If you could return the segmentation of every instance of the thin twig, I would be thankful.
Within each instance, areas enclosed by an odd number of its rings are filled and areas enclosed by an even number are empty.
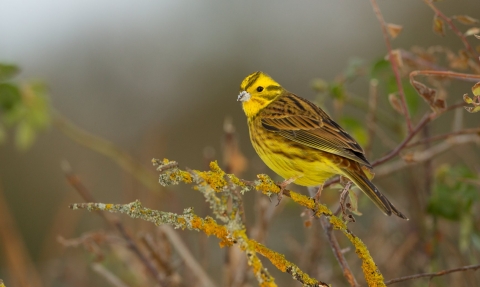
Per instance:
[[[356,287],[360,286],[356,280],[345,258],[337,240],[334,234],[333,235],[333,230],[332,226],[325,217],[321,217],[320,220],[322,226],[325,232],[327,238],[334,254],[343,271],[343,274],[351,286]]]
[[[373,144],[373,140],[375,132],[375,127],[376,115],[378,96],[378,80],[373,78],[370,82],[369,97],[368,105],[369,107],[366,119],[366,121],[368,132],[368,142],[365,148],[365,152],[368,156],[370,154]]]
[[[480,128],[471,128],[469,129],[465,129],[458,131],[443,134],[430,137],[411,143],[405,146],[405,148],[408,148],[423,144],[430,142],[436,141],[448,138],[453,136],[465,134],[480,134]]]
[[[210,278],[204,270],[185,245],[178,234],[174,230],[171,226],[162,225],[158,227],[162,230],[178,253],[183,259],[185,263],[198,279],[201,286],[210,287],[210,286],[214,287],[217,286]]]
[[[407,276],[394,279],[385,282],[386,285],[390,285],[396,283],[425,277],[433,278],[434,277],[441,276],[452,273],[456,272],[460,272],[470,270],[475,271],[480,268],[480,263],[479,265],[475,265],[465,266],[458,268],[440,271],[435,273],[425,273]]]
[[[480,75],[470,74],[460,73],[449,71],[424,70],[415,70],[417,71],[412,71],[410,74],[410,79],[412,79],[416,76],[421,75],[427,76],[446,77],[450,78],[466,80],[466,79],[471,80],[476,80],[476,81],[480,80]]]
[[[376,170],[376,176],[379,177],[387,175],[402,169],[408,166],[426,161],[433,158],[439,154],[448,151],[453,147],[457,145],[469,143],[480,143],[480,137],[472,135],[458,135],[451,138],[447,141],[442,142],[434,146],[427,150],[423,151],[416,152],[408,155],[408,163],[403,159],[398,160],[390,163],[381,167]]]
[[[387,47],[389,59],[393,70],[398,88],[400,99],[401,106],[403,114],[405,118],[407,126],[409,132],[412,132],[413,127],[411,121],[409,111],[407,107],[406,102],[405,95],[397,62],[393,53],[387,29],[387,26],[380,9],[377,4],[376,0],[370,0],[371,4],[379,22],[380,22],[381,27],[385,43]]]
[[[324,230],[329,243],[332,250],[339,264],[342,269],[344,276],[347,280],[351,286],[356,287],[360,286],[357,281],[352,272],[344,256],[337,240],[333,232],[333,227],[325,217],[320,217],[320,222]],[[315,196],[316,192],[316,188],[310,187],[308,189],[311,197]]]
[[[409,142],[421,129],[433,119],[432,114],[426,114],[418,124],[396,148],[383,157],[372,162],[372,166],[377,166],[389,160],[399,154],[400,152]]]
[[[480,60],[477,53],[475,51],[467,40],[463,33],[455,26],[451,18],[448,17],[441,12],[433,3],[433,1],[429,0],[424,0],[425,3],[434,11],[436,15],[444,20],[445,20],[452,30],[460,39],[466,48],[470,53],[477,63],[480,64]]]
[[[111,272],[102,265],[98,263],[93,263],[91,267],[95,272],[107,280],[112,286],[119,287],[128,287],[128,285],[124,283],[124,282]]]
[[[116,228],[126,242],[128,247],[137,257],[156,280],[161,286],[167,286],[164,280],[158,271],[152,263],[141,251],[139,247],[135,241],[131,237],[128,233],[126,229],[120,221],[111,218],[100,212],[97,213],[109,224]],[[73,172],[68,162],[62,163],[62,168],[65,173],[65,176],[67,180],[72,186],[81,196],[86,202],[96,202],[92,194]]]

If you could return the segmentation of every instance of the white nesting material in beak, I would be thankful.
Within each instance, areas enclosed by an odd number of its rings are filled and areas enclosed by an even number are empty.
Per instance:
[[[237,101],[245,102],[246,101],[250,100],[251,96],[248,92],[244,91],[242,91],[239,95],[237,99]]]

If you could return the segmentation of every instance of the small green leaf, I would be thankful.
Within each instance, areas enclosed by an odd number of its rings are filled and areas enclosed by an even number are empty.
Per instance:
[[[462,165],[451,167],[448,165],[443,165],[436,170],[435,180],[432,195],[429,200],[427,211],[431,214],[455,221],[460,221],[464,215],[469,215],[474,202],[479,201],[480,197],[477,190],[477,187],[474,182],[478,179],[478,175]]]
[[[31,147],[35,140],[36,135],[35,132],[34,128],[27,122],[25,121],[21,121],[23,122],[20,122],[16,129],[15,139],[15,143],[18,149],[23,151],[26,150]]]
[[[392,74],[390,62],[387,60],[382,58],[374,63],[371,69],[370,74],[370,78],[375,78],[377,79],[385,75],[386,73],[389,77]]]
[[[9,79],[18,74],[20,70],[17,66],[13,65],[6,64],[0,63],[0,81],[4,81]]]
[[[343,84],[341,83],[335,83],[337,82],[330,84],[330,93],[334,99],[339,100],[343,102],[346,98],[347,96],[345,88]]]
[[[12,109],[17,104],[21,103],[21,95],[18,87],[15,85],[8,83],[0,83],[0,109],[4,111],[8,111]]]

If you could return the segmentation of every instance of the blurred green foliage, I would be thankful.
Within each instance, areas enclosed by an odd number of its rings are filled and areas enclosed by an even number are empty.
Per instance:
[[[436,169],[435,180],[432,194],[427,207],[427,212],[434,216],[450,220],[459,222],[459,247],[462,252],[468,251],[471,242],[480,251],[480,230],[476,230],[473,219],[473,212],[472,208],[474,204],[480,200],[479,188],[480,184],[480,180],[479,175],[463,165],[458,165],[452,166],[445,164]]]
[[[6,142],[8,135],[7,128],[12,128],[15,132],[15,144],[18,149],[25,150],[32,146],[39,131],[43,130],[49,126],[51,121],[51,114],[46,87],[43,83],[34,81],[20,84],[12,80],[18,74],[20,70],[17,66],[0,63],[0,144]]]

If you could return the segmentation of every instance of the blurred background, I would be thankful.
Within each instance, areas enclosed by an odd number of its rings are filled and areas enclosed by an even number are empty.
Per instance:
[[[368,68],[387,54],[382,32],[369,1],[261,1],[222,2],[150,1],[2,1],[0,16],[0,62],[18,65],[21,71],[15,82],[37,80],[46,84],[49,104],[57,114],[85,131],[110,142],[127,153],[156,178],[155,169],[151,165],[151,158],[167,158],[178,161],[181,167],[206,170],[211,159],[224,165],[225,121],[233,125],[238,146],[247,166],[236,171],[242,178],[253,180],[258,173],[267,173],[278,179],[259,160],[249,142],[245,116],[236,100],[241,79],[258,69],[268,73],[288,90],[322,105],[334,117],[348,115],[364,127],[366,111],[346,105],[340,112],[331,97],[322,97],[317,86],[334,81],[355,63]],[[70,211],[68,204],[83,201],[69,183],[61,166],[67,163],[98,202],[127,203],[138,198],[148,207],[177,213],[192,205],[200,217],[210,214],[203,197],[186,184],[164,189],[155,185],[148,188],[106,156],[73,140],[56,124],[38,134],[33,144],[27,149],[19,149],[15,143],[15,130],[7,130],[6,139],[0,147],[0,189],[26,251],[45,286],[107,286],[103,278],[89,268],[94,256],[81,248],[68,248],[57,239],[79,237],[86,232],[106,229],[105,223],[97,215],[84,211]],[[422,169],[417,167],[379,178],[375,182],[394,203],[412,219],[407,222],[383,216],[367,198],[361,196],[359,209],[363,213],[350,228],[366,243],[386,279],[477,263],[480,245],[478,233],[479,214],[473,216],[466,250],[458,251],[460,223],[425,216],[428,198],[412,203],[412,196],[423,188]],[[456,52],[463,47],[461,41],[447,29],[447,35],[441,38],[432,32],[433,11],[422,0],[378,1],[386,22],[403,25],[403,32],[391,43],[398,48],[445,46]],[[284,199],[271,224],[265,244],[296,263],[303,262],[299,251],[311,232],[304,227],[303,209]],[[217,284],[224,287],[221,272],[214,272],[224,263],[226,250],[218,247],[218,240],[190,231],[178,231],[180,235]],[[323,264],[307,267],[316,278],[343,286],[347,284],[320,229],[316,234]],[[455,165],[461,162],[478,177],[480,157],[477,146],[469,144],[456,148],[432,163],[434,170],[445,162]],[[452,0],[435,3],[447,16],[466,14],[479,18],[480,4],[477,0]],[[404,136],[402,119],[388,103],[386,91],[379,90],[379,109],[396,121],[398,134],[390,132],[392,143],[399,143]],[[276,199],[271,202],[251,192],[245,195],[247,226],[255,222],[256,206],[260,201],[275,205]],[[453,82],[449,86],[447,103],[459,102],[463,94],[469,92],[473,83]],[[9,245],[0,250],[0,276],[7,286],[16,286],[5,252]],[[347,83],[354,98],[368,100],[368,79],[362,78]],[[118,216],[131,227],[132,235],[154,230],[153,225]],[[431,135],[450,131],[454,114],[431,126]],[[480,283],[479,272],[451,276],[448,282]],[[369,155],[372,160],[383,155],[392,148],[377,138]],[[346,255],[357,277],[364,286],[359,260],[351,249]],[[289,275],[281,274],[265,262],[281,287],[294,284]],[[478,114],[461,114],[465,127],[478,127]],[[322,195],[332,208],[338,200],[338,193],[331,191]],[[435,248],[444,248],[455,255],[450,260],[438,255]],[[428,106],[420,99],[416,109],[427,112]],[[447,237],[432,245],[434,236]],[[351,246],[344,238],[340,238],[342,247]],[[423,112],[413,116],[417,123]],[[434,286],[445,286],[439,279]],[[433,227],[446,232],[431,232]],[[306,193],[303,189],[291,186],[296,190]],[[419,262],[414,267],[407,262]]]

